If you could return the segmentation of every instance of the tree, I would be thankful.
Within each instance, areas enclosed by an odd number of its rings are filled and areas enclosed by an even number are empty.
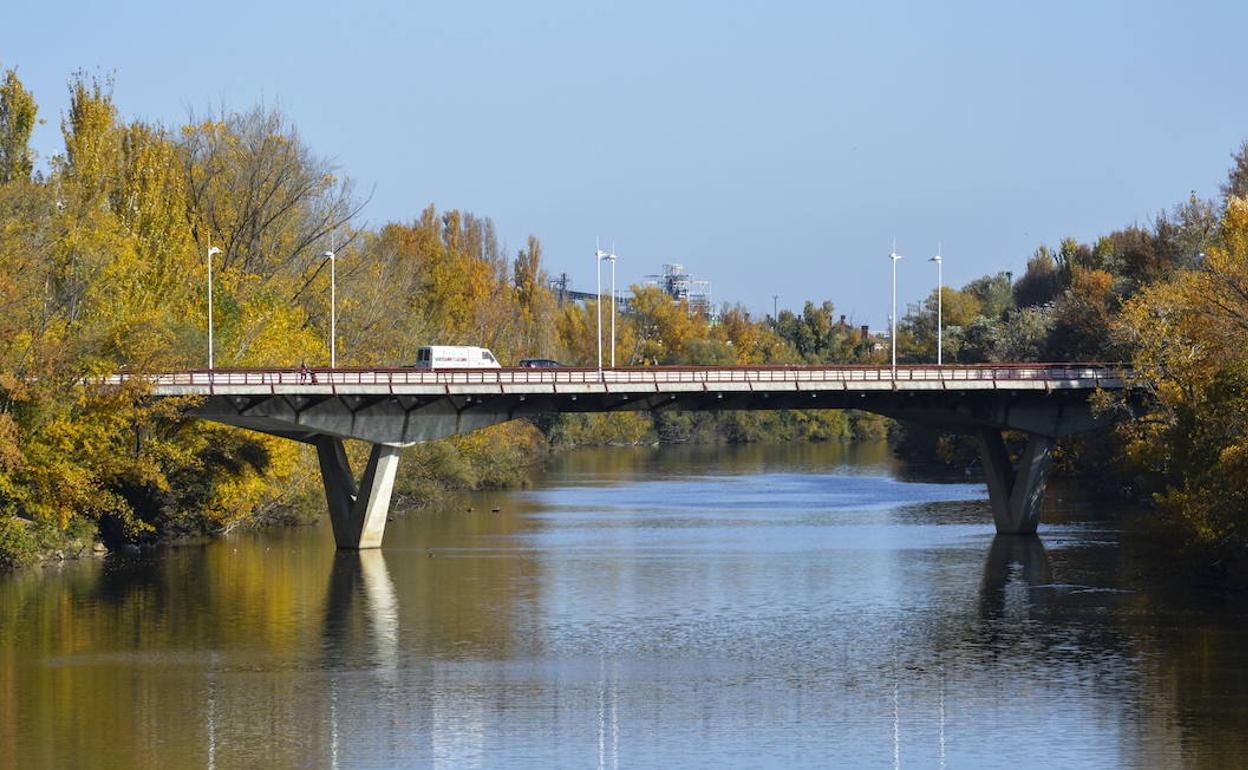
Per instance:
[[[775,325],[777,335],[791,346],[806,363],[845,363],[851,360],[855,353],[854,331],[842,320],[835,320],[835,308],[829,300],[818,304],[807,300],[800,317],[787,310],[781,311]]]
[[[1001,330],[998,323],[984,316],[980,315],[960,329],[957,333],[952,335],[959,363],[987,363],[995,360]]]
[[[1165,259],[1176,267],[1185,269],[1198,267],[1206,250],[1217,245],[1220,234],[1220,209],[1210,201],[1202,200],[1192,192],[1185,203],[1177,205],[1169,212],[1164,212],[1155,218],[1154,227],[1159,250],[1165,254]]]
[[[994,361],[1006,363],[1037,362],[1047,359],[1049,340],[1053,325],[1054,313],[1052,307],[1041,307],[1034,306],[1015,309],[1009,312],[1006,323],[995,341],[993,356]]]
[[[1151,394],[1148,414],[1124,427],[1130,455],[1162,479],[1165,487],[1157,499],[1192,545],[1210,559],[1242,559],[1248,544],[1248,391],[1248,199],[1230,197],[1223,216],[1219,244],[1211,247],[1200,269],[1180,272],[1171,280],[1148,287],[1127,303],[1115,328],[1135,352],[1132,361],[1142,386]]]
[[[1013,295],[1015,304],[1021,308],[1047,304],[1053,301],[1063,287],[1057,261],[1046,247],[1040,246],[1028,261],[1025,274],[1014,284]]]
[[[514,264],[513,277],[519,314],[517,319],[519,326],[521,354],[528,356],[547,356],[552,354],[553,338],[551,322],[555,306],[555,299],[547,284],[547,277],[541,266],[542,250],[540,242],[536,236],[529,235],[527,249],[521,249],[517,254]]]
[[[513,267],[514,281],[521,307],[530,307],[544,283],[544,277],[541,267],[542,247],[536,236],[530,235],[528,239],[528,248],[520,250],[517,254]]]
[[[1059,282],[1063,290],[1070,285],[1072,273],[1077,268],[1098,269],[1102,267],[1091,247],[1080,243],[1074,238],[1067,237],[1062,240],[1055,258],[1060,276]]]
[[[713,329],[714,337],[730,344],[735,354],[735,363],[752,365],[782,363],[796,363],[800,361],[795,350],[770,328],[770,324],[753,321],[744,306],[724,304],[719,316],[719,322]]]
[[[119,137],[115,129],[116,109],[112,101],[112,79],[87,78],[84,73],[78,72],[69,81],[70,101],[69,111],[62,121],[62,132],[65,143],[64,174],[77,184],[80,201],[88,205],[97,194],[103,191],[114,170],[110,165],[118,158],[115,151]]]
[[[978,299],[981,304],[981,313],[991,319],[1002,319],[1008,310],[1014,306],[1012,274],[1008,272],[1000,272],[993,275],[987,275],[972,281],[963,287],[962,291],[969,293]]]
[[[293,125],[277,110],[258,106],[247,112],[227,114],[216,120],[192,118],[192,124],[183,128],[179,144],[188,199],[186,219],[199,252],[207,250],[209,241],[223,250],[219,258],[223,272],[236,266],[267,281],[277,274],[297,275],[305,279],[321,266],[320,253],[334,245],[329,238],[358,212],[362,204],[355,203],[350,181],[338,178],[331,163],[318,157],[303,143]]]
[[[1177,266],[1174,254],[1163,249],[1155,232],[1146,227],[1135,226],[1116,231],[1098,240],[1095,248],[1101,268],[1121,280],[1120,294],[1128,296],[1143,286],[1166,278]]]
[[[708,336],[705,316],[692,312],[685,301],[675,303],[670,296],[657,286],[632,286],[631,290],[633,294],[629,315],[636,336],[630,363],[642,365],[686,363],[686,346],[690,341]]]
[[[1073,273],[1071,285],[1055,304],[1051,349],[1052,357],[1070,361],[1096,361],[1121,360],[1121,355],[1108,331],[1110,327],[1118,302],[1113,290],[1114,276],[1103,270],[1076,269]]]
[[[1230,199],[1234,197],[1244,198],[1248,196],[1248,140],[1244,140],[1237,152],[1232,154],[1233,164],[1228,172],[1227,181],[1222,185],[1221,190],[1225,204],[1229,205]]]
[[[37,105],[32,94],[24,88],[13,68],[4,72],[3,84],[0,84],[0,185],[16,180],[28,180],[33,170],[33,158],[29,142],[37,116]]]

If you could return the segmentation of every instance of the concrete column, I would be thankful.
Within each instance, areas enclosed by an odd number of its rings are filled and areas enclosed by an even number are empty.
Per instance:
[[[1037,530],[1042,502],[1051,460],[1051,451],[1055,441],[1052,437],[1029,434],[1027,446],[1017,469],[1011,464],[1001,432],[997,430],[981,430],[979,436],[984,469],[997,532],[1001,534],[1034,534]]]
[[[382,541],[401,447],[387,444],[373,444],[367,466],[358,487],[348,464],[342,440],[335,437],[320,436],[315,441],[330,516],[338,549],[357,549],[380,548]]]

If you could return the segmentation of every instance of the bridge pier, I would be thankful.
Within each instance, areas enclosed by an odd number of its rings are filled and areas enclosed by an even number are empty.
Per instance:
[[[1029,433],[1025,450],[1017,468],[1011,463],[1001,431],[993,429],[981,429],[978,434],[981,446],[981,453],[997,534],[1035,534],[1039,523],[1041,506],[1051,463],[1051,451],[1055,443],[1055,438]]]
[[[401,447],[393,444],[374,443],[363,476],[357,485],[347,459],[344,445],[340,438],[322,435],[314,438],[331,521],[337,548],[341,550],[357,550],[381,548]]]

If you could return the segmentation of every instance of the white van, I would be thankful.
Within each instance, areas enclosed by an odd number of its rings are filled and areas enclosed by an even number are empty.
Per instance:
[[[500,368],[500,364],[488,349],[469,346],[424,346],[418,349],[417,357],[414,367],[420,369],[455,369]]]

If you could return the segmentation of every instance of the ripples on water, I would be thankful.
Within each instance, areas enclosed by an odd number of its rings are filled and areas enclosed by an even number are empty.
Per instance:
[[[0,767],[586,767],[721,766],[964,767],[1142,767],[1241,764],[1248,714],[1248,649],[1243,608],[1148,590],[1132,548],[1120,545],[1116,523],[1069,490],[1052,493],[1042,539],[994,538],[981,484],[898,480],[881,446],[831,446],[585,451],[565,455],[531,490],[480,495],[391,523],[384,551],[334,556],[328,527],[253,535],[131,559],[70,566],[57,575],[22,574],[0,582]]]

